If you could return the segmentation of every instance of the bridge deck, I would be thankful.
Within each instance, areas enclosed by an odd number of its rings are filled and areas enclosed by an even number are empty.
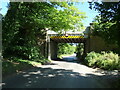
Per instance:
[[[86,38],[85,40],[84,36],[52,36],[51,35],[50,40],[54,41],[58,43],[80,43],[85,42]]]

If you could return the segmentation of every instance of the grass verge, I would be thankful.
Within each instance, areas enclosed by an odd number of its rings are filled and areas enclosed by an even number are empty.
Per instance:
[[[29,69],[34,67],[38,67],[42,65],[43,64],[45,63],[41,62],[43,63],[34,61],[26,60],[19,59],[15,60],[11,60],[5,59],[3,60],[2,61],[2,74],[3,78],[15,73],[21,72],[21,71]],[[51,61],[47,60],[45,60],[49,62]]]

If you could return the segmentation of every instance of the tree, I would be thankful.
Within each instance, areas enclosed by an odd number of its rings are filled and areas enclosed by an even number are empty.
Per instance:
[[[92,22],[92,26],[93,30],[92,28],[92,34],[95,35],[102,37],[107,43],[114,43],[115,44],[116,43],[114,39],[113,41],[113,36],[111,35],[114,35],[110,28],[113,24],[114,25],[115,24],[110,22],[102,23],[101,18],[100,16],[96,16],[94,20]]]
[[[2,55],[2,37],[1,39],[2,35],[2,17],[3,17],[1,13],[0,14],[0,55]]]
[[[73,30],[77,30],[75,29],[80,30],[83,28],[83,23],[80,21],[85,18],[86,18],[85,13],[83,12],[81,12],[71,4],[70,3],[62,2],[54,2],[53,5],[54,3],[57,9],[58,7],[58,10],[61,6],[62,9],[56,11],[58,12],[54,13],[55,14],[51,16],[53,16],[52,21],[53,19],[52,27],[54,27],[50,30],[59,31],[60,31],[64,29],[64,31]],[[55,26],[58,25],[60,26]]]
[[[40,53],[40,49],[38,43],[40,39],[45,39],[46,32],[46,28],[56,31],[62,31],[63,29],[67,31],[67,30],[71,29],[75,29],[83,26],[81,22],[82,19],[86,17],[85,16],[84,13],[80,12],[72,6],[73,5],[65,2],[24,2],[10,2],[8,7],[9,7],[8,11],[6,15],[3,19],[3,56],[6,57],[10,56],[11,57],[18,57],[24,59],[38,59],[41,57]],[[59,10],[59,7],[63,8]]]
[[[92,3],[94,2],[90,2],[90,8],[93,9],[97,10],[100,14],[101,20],[100,18],[101,21],[99,25],[101,26],[99,27],[102,27],[103,30],[101,31],[104,32],[105,35],[103,36],[105,37],[106,34],[107,35],[106,38],[108,35],[108,40],[111,40],[113,44],[113,40],[115,44],[116,42],[120,48],[120,38],[119,37],[120,31],[119,27],[120,29],[120,1],[118,2],[108,2],[110,3],[106,2],[102,2],[100,3],[96,2]],[[106,26],[109,25],[108,29],[104,30],[106,29],[103,29],[105,26]]]
[[[75,46],[72,45],[67,43],[59,43],[58,46],[58,54],[59,56],[63,54],[73,54],[75,51]]]

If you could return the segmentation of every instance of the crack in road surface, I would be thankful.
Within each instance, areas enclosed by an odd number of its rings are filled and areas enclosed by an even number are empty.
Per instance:
[[[20,73],[5,79],[3,82],[4,83],[3,88],[109,88],[110,86],[108,82],[108,80],[112,77],[117,78],[118,76],[118,72],[114,71],[115,72],[108,72],[98,69],[93,69],[81,64],[77,63],[68,62],[64,61],[52,61],[53,65],[44,65],[37,67],[34,68]]]

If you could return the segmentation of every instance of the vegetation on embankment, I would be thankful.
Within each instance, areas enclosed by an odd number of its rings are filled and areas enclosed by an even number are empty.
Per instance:
[[[5,77],[12,74],[17,73],[21,71],[35,67],[37,67],[43,64],[45,64],[51,61],[46,59],[34,61],[26,60],[24,60],[16,58],[15,60],[15,58],[12,60],[4,59],[2,63],[2,76]]]
[[[94,52],[90,52],[90,54],[89,52],[85,58],[85,63],[89,66],[94,67],[98,67],[102,69],[109,70],[119,70],[120,68],[120,57],[118,56],[119,55],[112,52],[107,52],[109,53],[105,52],[98,53]]]
[[[76,57],[80,59],[84,59],[81,57],[83,57],[84,47],[83,43],[79,43],[76,47]]]
[[[91,67],[95,67],[93,68],[97,67],[95,68],[100,68],[104,70],[118,70],[118,74],[119,76],[120,66],[120,57],[118,56],[119,55],[112,52],[104,52],[98,53],[94,52],[90,52],[90,54],[89,52],[85,58],[85,61],[84,61],[86,65],[90,66]],[[112,82],[111,87],[115,88],[119,88],[120,86],[120,80],[118,77],[118,79]]]
[[[120,10],[119,12],[120,8],[120,2],[113,2],[115,3],[111,2],[107,3],[108,2],[90,2],[90,9],[98,11],[99,13],[93,21],[91,25],[91,32],[95,35],[102,37],[108,44],[113,44],[118,46],[118,47],[115,51],[115,49],[111,50],[114,51],[114,52],[119,54],[120,56]]]
[[[113,49],[112,51],[120,55],[120,36],[119,38],[120,32],[119,28],[120,22],[120,16],[119,12],[120,8],[120,2],[111,3],[110,1],[109,3],[103,2],[92,2],[88,3],[90,4],[90,9],[95,10],[97,10],[100,14],[97,16],[96,17],[93,21],[91,27],[91,31],[93,35],[101,37],[105,40],[107,44],[113,44],[118,47],[117,49]],[[86,58],[87,65],[92,66],[94,66],[99,67],[103,69],[112,70],[116,69],[120,70],[120,57],[118,60],[118,55],[111,53],[97,54],[99,53],[89,53]],[[120,88],[120,78],[117,82],[113,82],[113,86],[114,86],[118,88]],[[109,55],[112,54],[112,56]]]
[[[52,30],[56,32],[63,32],[64,29],[65,31],[72,30],[77,30],[76,28],[82,29],[84,27],[82,22],[81,22],[85,17],[86,19],[85,13],[80,11],[76,8],[74,7],[72,3],[62,2],[26,2],[20,2],[12,3],[14,2],[9,2],[8,5],[8,10],[6,15],[4,16],[3,16],[2,20],[0,18],[0,22],[2,21],[2,41],[3,49],[2,47],[3,65],[3,75],[10,74],[8,73],[16,72],[25,68],[28,68],[32,66],[32,64],[30,63],[36,62],[43,63],[49,60],[45,59],[47,57],[46,37],[47,29],[50,30]],[[59,10],[58,8],[59,7],[63,10]],[[78,27],[74,27],[75,24]]]

